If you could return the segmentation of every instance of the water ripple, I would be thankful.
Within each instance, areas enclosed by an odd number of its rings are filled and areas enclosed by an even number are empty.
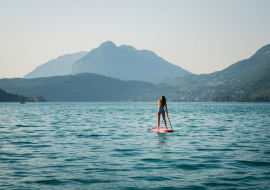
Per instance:
[[[168,134],[158,134],[150,130],[156,123],[157,103],[29,103],[22,105],[15,103],[0,103],[0,189],[227,189],[270,189],[270,134],[269,130],[270,122],[270,104],[266,103],[168,103],[170,119],[176,132]]]

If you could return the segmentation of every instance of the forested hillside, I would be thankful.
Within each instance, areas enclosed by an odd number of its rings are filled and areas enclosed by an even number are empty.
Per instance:
[[[75,75],[58,76],[52,77],[47,77],[31,79],[23,79],[19,78],[11,79],[0,79],[0,87],[10,92],[15,93],[21,94],[25,96],[33,96],[33,94],[42,94],[49,101],[64,101],[68,102],[73,101],[130,101],[137,100],[138,98],[142,101],[152,101],[153,99],[152,95],[156,88],[156,85],[140,81],[125,81],[100,75],[88,73],[83,73]]]
[[[267,74],[262,77],[247,84],[243,85],[227,90],[228,91],[218,93],[215,97],[212,98],[212,101],[223,102],[227,101],[248,102],[269,102],[270,100],[270,74]]]
[[[0,102],[21,102],[25,101],[26,97],[16,94],[8,93],[2,89],[0,87]]]
[[[160,80],[162,79],[156,80],[148,80],[148,82],[152,82],[156,84],[160,82],[165,83],[169,85],[180,87],[191,86],[212,86],[223,85],[229,88],[240,85],[246,84],[259,78],[265,75],[270,73],[270,43],[257,51],[254,55],[247,59],[238,62],[233,64],[224,70],[215,72],[210,74],[193,75],[189,75],[168,79]]]
[[[35,93],[33,97],[26,97],[21,95],[9,93],[4,90],[0,88],[0,102],[44,102],[48,101],[42,96],[43,95],[37,96]]]
[[[253,101],[258,100],[259,96],[261,101],[263,96],[269,96],[269,90],[270,88],[268,83],[270,71],[270,44],[263,47],[256,52],[253,56],[248,59],[240,61],[221,71],[216,72],[209,74],[196,75],[194,74],[175,78],[159,80],[147,80],[150,82],[157,84],[161,82],[179,89],[179,93],[182,100],[184,96],[185,97],[190,97],[189,99],[200,101],[219,101],[222,99],[222,101]],[[215,99],[218,97],[222,97],[224,98]],[[179,101],[179,98],[174,100]]]
[[[51,77],[47,77],[31,79],[0,79],[0,87],[8,91],[13,93],[31,97],[35,94],[42,94],[48,101],[81,102],[89,101],[92,102],[98,101],[102,102],[111,101],[147,101],[149,102],[156,101],[163,95],[167,96],[167,101],[187,102],[228,101],[268,101],[265,96],[269,94],[269,75],[265,75],[265,76],[252,82],[247,85],[243,85],[239,87],[229,88],[227,85],[228,90],[224,90],[224,84],[220,84],[215,86],[191,86],[179,87],[169,86],[163,83],[156,85],[150,83],[139,81],[127,81],[90,73],[80,73],[82,74]]]

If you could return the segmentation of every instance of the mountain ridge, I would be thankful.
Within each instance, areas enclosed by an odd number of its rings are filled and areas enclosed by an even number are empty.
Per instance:
[[[98,48],[94,49],[73,64],[71,74],[75,74],[83,72],[95,73],[124,80],[144,80],[162,75],[166,75],[168,77],[179,76],[192,73],[185,70],[178,66],[172,64],[166,61],[162,58],[157,56],[154,52],[147,50],[138,50],[131,46],[126,45],[122,45],[118,47],[111,41],[108,41],[101,44]],[[164,73],[165,68],[170,72]]]
[[[80,58],[87,54],[89,52],[85,52],[84,51],[76,53],[63,55],[55,59],[53,59],[37,67],[31,72],[25,75],[23,78],[27,78],[46,77],[62,75],[66,75],[71,73],[70,72],[72,64]]]
[[[180,76],[191,73],[176,65],[170,63],[158,56],[153,52],[149,50],[138,50],[131,46],[127,45],[122,45],[118,47],[111,41],[103,42],[99,47],[93,49],[89,52],[80,52],[73,54],[67,54],[47,62],[39,66],[22,78],[50,77],[51,76],[65,75],[83,73],[87,72],[99,74],[110,77],[117,78],[124,80],[146,80],[146,79],[165,76],[169,78]],[[164,72],[165,69],[168,72]]]
[[[64,102],[62,101],[71,102],[83,102],[88,101],[92,102],[101,101],[129,101],[137,98],[143,94],[148,94],[144,92],[150,92],[157,87],[154,84],[141,81],[124,81],[120,79],[114,78],[109,77],[97,74],[89,73],[80,73],[75,75],[56,76],[48,77],[44,77],[29,79],[18,78],[10,79],[0,79],[0,87],[5,91],[31,97],[35,94],[41,94],[45,97],[47,101],[56,102]]]
[[[202,74],[198,75],[194,74],[178,77],[172,78],[165,80],[160,79],[152,80],[146,80],[153,83],[157,84],[161,82],[165,83],[168,85],[176,86],[180,87],[196,85],[196,84],[200,86],[207,85],[219,82],[220,83],[225,83],[233,85],[233,86],[242,85],[257,79],[269,73],[270,73],[270,44],[264,46],[255,52],[251,57],[237,62],[220,71],[218,71],[208,74]]]
[[[138,101],[156,101],[159,95],[164,95],[168,97],[168,101],[255,101],[268,101],[270,96],[270,44],[261,48],[248,58],[237,62],[231,65],[223,70],[208,74],[203,74],[199,75],[191,74],[174,78],[169,78],[156,85],[149,83],[145,83],[137,81],[126,81],[119,79],[105,76],[97,74],[85,73],[55,77],[36,78],[35,80],[25,79],[26,80],[16,79],[9,80],[7,79],[0,79],[0,87],[9,92],[30,96],[26,93],[44,94],[46,98],[51,96],[52,93],[57,93],[52,96],[60,97],[58,99],[48,98],[49,100],[60,101],[64,100],[73,101],[91,101],[86,98],[95,94],[95,101],[127,101],[131,100]],[[137,50],[131,46],[116,47],[113,43],[103,44],[103,48],[99,49],[93,49],[94,55],[90,53],[86,56],[82,57],[81,60],[86,59],[98,60],[99,56],[105,57],[102,54],[112,54],[117,57],[117,52],[120,49],[127,52],[126,56],[128,57],[134,54],[138,54],[142,53],[146,56],[153,56],[158,59],[151,51]],[[84,94],[84,98],[79,98],[79,94]],[[69,99],[63,99],[66,95],[69,94]],[[85,91],[85,86],[92,87]],[[109,97],[113,94],[114,98]],[[72,78],[71,82],[68,78]]]

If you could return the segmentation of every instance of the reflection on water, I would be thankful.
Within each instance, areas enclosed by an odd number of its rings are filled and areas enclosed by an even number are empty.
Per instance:
[[[28,103],[23,105],[16,103],[0,103],[0,189],[158,189],[270,189],[270,162],[269,158],[270,148],[270,104],[264,103],[167,103],[171,121],[175,132],[165,134],[153,132],[150,128],[156,125],[156,103]]]
[[[166,145],[166,139],[167,141],[166,135],[169,135],[164,133],[163,133],[159,133],[157,134],[158,138],[157,145]]]

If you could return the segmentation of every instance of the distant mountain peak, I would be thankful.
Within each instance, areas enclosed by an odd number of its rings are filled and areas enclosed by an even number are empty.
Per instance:
[[[132,51],[137,50],[132,46],[126,45],[122,45],[118,47],[120,48]]]
[[[107,41],[103,43],[98,47],[101,48],[117,48],[117,46],[111,41]]]
[[[96,48],[91,50],[90,52],[80,52],[73,54],[64,55],[50,61],[38,67],[33,71],[25,76],[23,77],[26,78],[45,77],[52,76],[73,74],[89,72],[87,73],[94,73],[107,76],[124,80],[146,80],[151,78],[164,77],[171,78],[180,76],[191,73],[178,66],[171,64],[155,54],[154,52],[147,50],[138,50],[129,45],[122,45],[118,47],[111,41],[106,41]]]
[[[122,45],[118,47],[111,41],[108,41],[103,43],[97,48],[90,52],[85,56],[75,62],[72,66],[71,70],[71,74],[74,74],[86,72],[99,74],[107,76],[124,80],[146,80],[151,78],[164,77],[173,78],[171,77],[176,77],[191,73],[185,70],[178,66],[172,64],[157,56],[154,52],[147,50],[138,50],[131,46],[127,45]],[[164,73],[164,70],[169,71]]]

